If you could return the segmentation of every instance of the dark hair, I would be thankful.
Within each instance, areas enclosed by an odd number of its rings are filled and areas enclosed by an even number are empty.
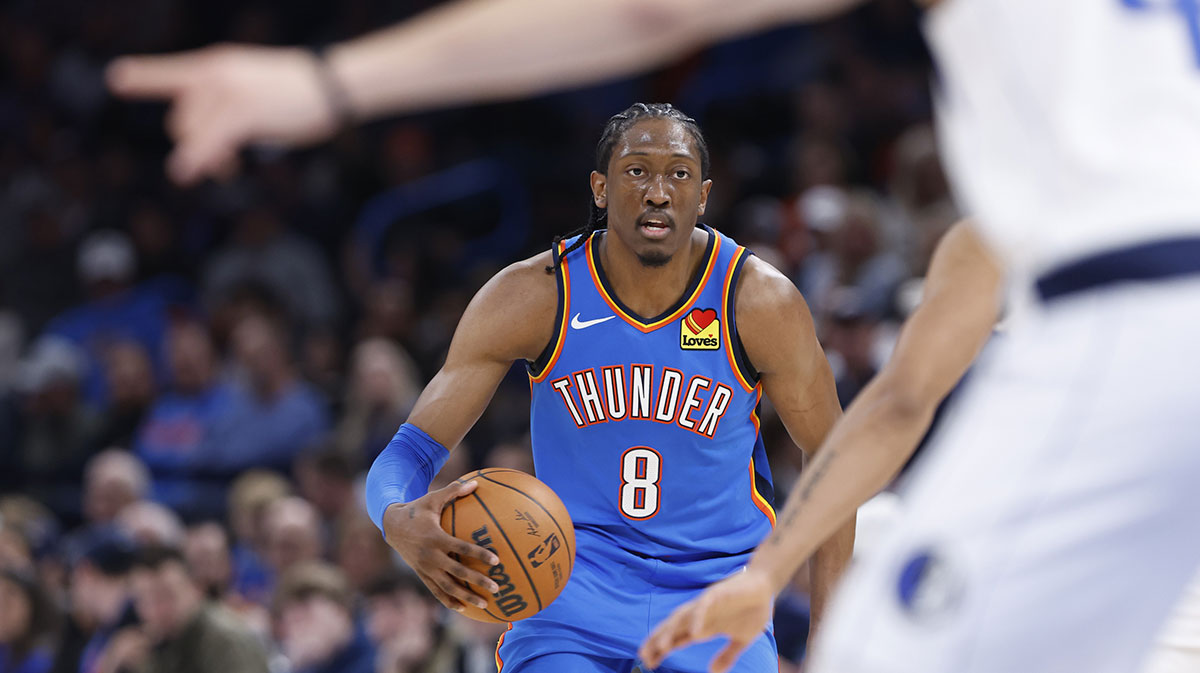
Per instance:
[[[272,612],[278,615],[289,603],[305,601],[313,597],[323,597],[342,607],[349,613],[353,613],[354,595],[342,571],[337,567],[323,561],[306,561],[295,565],[285,571],[275,589],[271,602]]]
[[[651,118],[662,118],[674,120],[684,125],[692,136],[700,155],[702,179],[709,179],[710,157],[706,140],[696,121],[668,103],[636,103],[622,112],[610,117],[602,133],[596,148],[594,171],[606,173],[615,147],[626,131],[640,120]],[[547,273],[553,273],[563,258],[582,245],[592,233],[607,226],[607,211],[595,205],[594,200],[589,200],[589,219],[585,226],[554,238],[552,246],[557,246],[563,239],[578,235],[579,239],[560,254],[560,261],[546,267]]]
[[[158,571],[169,562],[176,561],[190,573],[184,557],[180,549],[167,545],[153,544],[143,546],[138,548],[134,557],[132,565],[133,569],[141,569],[153,571]]]
[[[54,628],[57,617],[54,605],[31,571],[13,568],[0,569],[0,577],[18,587],[25,596],[30,605],[28,626],[25,631],[9,644],[9,661],[18,668],[39,643],[39,640]]]
[[[311,467],[321,474],[343,481],[350,482],[354,480],[357,474],[353,463],[333,440],[324,439],[313,443],[304,449],[298,458],[297,464]]]
[[[407,592],[412,593],[432,601],[433,597],[426,586],[413,574],[396,568],[388,571],[369,582],[363,589],[364,598],[372,598],[389,595],[401,592]]]

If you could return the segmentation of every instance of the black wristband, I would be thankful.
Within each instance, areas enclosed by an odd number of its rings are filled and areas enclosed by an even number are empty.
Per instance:
[[[332,115],[336,127],[340,129],[350,125],[356,121],[352,105],[346,89],[331,68],[328,58],[328,48],[323,47],[312,50],[314,68],[319,85]]]

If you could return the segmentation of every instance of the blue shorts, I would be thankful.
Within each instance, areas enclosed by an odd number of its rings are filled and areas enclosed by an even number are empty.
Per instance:
[[[738,570],[747,558],[723,559],[678,565],[631,555],[599,537],[578,529],[576,562],[570,578],[560,597],[536,615],[513,624],[500,640],[496,655],[501,673],[627,673],[638,665],[637,650],[652,629],[678,606],[698,595],[708,584]],[[675,652],[655,671],[663,673],[700,673],[708,671],[710,661],[726,642],[722,637]],[[737,673],[778,672],[778,659],[771,625],[744,653],[732,669]]]

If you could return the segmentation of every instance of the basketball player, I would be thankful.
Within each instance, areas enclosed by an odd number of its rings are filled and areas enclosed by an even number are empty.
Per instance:
[[[774,600],[807,557],[812,544],[821,540],[897,475],[928,430],[939,405],[960,380],[993,331],[1001,307],[1003,273],[999,263],[968,222],[954,225],[938,242],[923,285],[921,303],[906,322],[889,361],[855,399],[819,451],[818,457],[803,473],[774,530],[759,548],[745,571],[720,582],[675,611],[667,621],[661,623],[639,651],[644,662],[652,668],[672,649],[721,634],[730,639],[712,663],[711,671],[726,671],[744,644],[756,638],[772,615]]]
[[[802,447],[818,447],[840,412],[833,379],[802,297],[788,279],[719,232],[699,223],[711,186],[707,145],[695,122],[668,105],[636,105],[611,119],[599,143],[591,180],[594,208],[588,228],[548,252],[508,267],[483,287],[464,312],[443,367],[422,393],[410,417],[372,467],[367,478],[368,510],[387,538],[444,604],[484,603],[457,579],[494,594],[496,583],[452,559],[451,552],[483,559],[491,553],[446,535],[438,524],[445,503],[470,491],[457,484],[427,495],[429,481],[479,416],[514,360],[528,362],[532,392],[531,429],[536,475],[560,495],[575,524],[576,566],[562,594],[539,614],[514,624],[498,646],[497,662],[506,671],[630,671],[650,626],[709,584],[739,571],[774,524],[770,478],[756,410],[762,394],[769,397],[794,440]],[[852,521],[831,538],[813,558],[814,614],[820,618],[827,593],[849,558],[853,543]],[[777,660],[772,633],[763,631],[736,665],[740,671],[776,671]],[[714,642],[687,649],[664,662],[664,671],[702,671],[716,650]]]
[[[938,119],[942,150],[956,192],[1009,272],[1008,287],[1038,299],[1027,319],[991,352],[914,476],[903,525],[880,553],[854,570],[855,582],[839,599],[824,633],[825,672],[1131,671],[1200,558],[1200,537],[1192,533],[1192,513],[1200,509],[1200,454],[1191,438],[1198,387],[1194,345],[1200,341],[1200,123],[1200,6],[1190,0],[929,0],[925,24],[941,77]],[[596,4],[551,0],[475,0],[452,4],[403,25],[336,47],[320,60],[298,51],[219,49],[161,59],[120,61],[110,75],[118,93],[174,100],[171,129],[178,142],[170,167],[181,182],[231,168],[237,146],[253,139],[295,144],[325,137],[344,121],[468,100],[512,96],[631,71],[717,38],[840,9],[854,0],[616,0]]]
[[[952,227],[938,244],[925,279],[922,302],[904,326],[890,360],[850,406],[819,451],[819,457],[802,476],[775,529],[754,556],[746,571],[720,582],[675,611],[667,621],[661,623],[639,651],[644,662],[652,668],[670,650],[721,634],[730,642],[712,662],[712,671],[724,671],[735,660],[742,643],[752,640],[771,617],[774,599],[805,559],[809,549],[894,477],[913,453],[933,419],[939,405],[959,381],[992,332],[1000,310],[1003,276],[999,263],[970,224],[963,222]],[[1200,670],[1200,576],[1195,577],[1176,605],[1142,668],[1142,673],[1181,673]]]

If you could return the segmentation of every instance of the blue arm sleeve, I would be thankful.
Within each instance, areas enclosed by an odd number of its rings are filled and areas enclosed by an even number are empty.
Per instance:
[[[377,527],[383,531],[383,514],[391,504],[410,501],[425,495],[434,476],[447,461],[450,451],[416,426],[406,423],[401,426],[387,446],[377,457],[368,473],[365,486],[365,495],[368,514]]]

